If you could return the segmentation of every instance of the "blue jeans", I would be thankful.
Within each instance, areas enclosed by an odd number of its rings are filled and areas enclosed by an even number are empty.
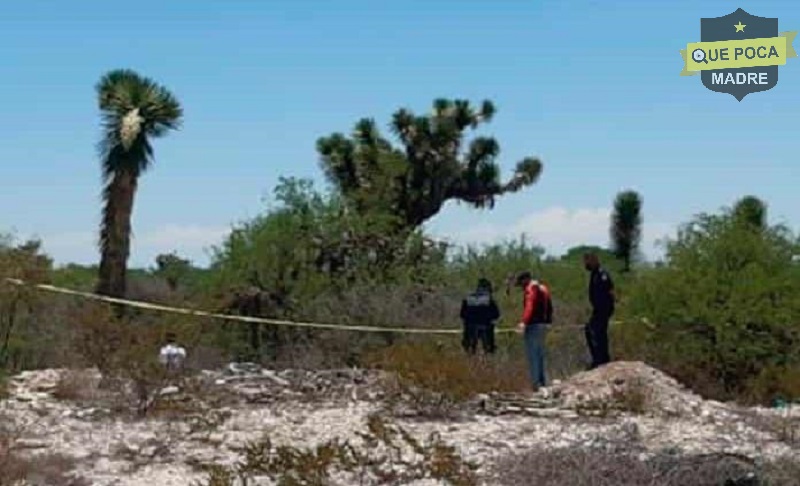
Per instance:
[[[542,387],[546,386],[545,368],[545,343],[546,325],[542,324],[530,324],[525,327],[524,338],[525,347],[529,368],[530,377],[534,385],[538,387]]]

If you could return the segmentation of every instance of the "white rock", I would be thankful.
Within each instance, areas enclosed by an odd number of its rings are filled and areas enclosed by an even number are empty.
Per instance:
[[[179,387],[175,386],[169,386],[162,388],[159,392],[161,396],[167,396],[171,395],[178,394],[180,391]]]
[[[204,475],[184,465],[194,459],[204,462],[231,464],[239,458],[234,448],[267,436],[276,443],[312,447],[340,437],[360,445],[357,433],[366,430],[367,416],[381,408],[379,389],[352,387],[353,372],[312,373],[263,370],[254,375],[243,375],[227,380],[211,374],[215,397],[223,389],[237,403],[201,416],[206,419],[229,412],[227,419],[189,435],[181,419],[154,419],[134,421],[95,413],[103,408],[81,409],[69,403],[59,403],[47,394],[36,393],[33,389],[53,380],[58,375],[48,370],[17,376],[13,381],[12,400],[0,401],[0,414],[9,415],[13,423],[22,425],[27,443],[42,446],[36,452],[61,453],[79,460],[79,474],[95,485],[154,486],[200,482]],[[581,445],[603,447],[631,446],[640,459],[667,448],[692,453],[735,451],[751,457],[800,456],[800,452],[735,416],[732,406],[703,401],[682,389],[663,375],[638,365],[616,365],[616,369],[627,376],[647,376],[661,403],[655,403],[656,411],[675,410],[676,417],[628,415],[623,419],[581,420],[570,404],[607,391],[606,384],[615,377],[613,372],[583,374],[552,387],[566,393],[565,405],[530,397],[505,404],[500,394],[477,397],[514,414],[495,416],[466,414],[464,421],[443,421],[426,419],[396,420],[417,439],[423,440],[436,432],[448,443],[455,445],[466,458],[487,465],[495,458],[536,447],[567,448]],[[292,383],[322,384],[335,394],[314,400],[302,396]],[[269,397],[270,405],[243,403],[241,394],[256,399]],[[117,454],[119,443],[140,457],[128,458]],[[152,462],[133,469],[131,460],[145,461],[148,455],[157,456]],[[338,485],[353,484],[346,475],[335,474]],[[764,409],[764,417],[781,417]],[[95,414],[91,422],[77,418]]]

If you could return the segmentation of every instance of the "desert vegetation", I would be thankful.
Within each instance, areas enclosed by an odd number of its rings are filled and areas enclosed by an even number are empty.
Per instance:
[[[276,190],[276,204],[256,219],[237,227],[217,250],[210,269],[195,268],[176,255],[165,255],[150,269],[130,271],[128,297],[155,302],[283,319],[370,326],[458,329],[458,304],[480,276],[488,276],[500,288],[508,275],[521,268],[531,268],[552,286],[558,311],[550,338],[553,354],[552,368],[563,377],[583,368],[585,359],[580,328],[586,318],[585,279],[579,256],[586,249],[578,248],[560,257],[546,256],[542,249],[522,240],[478,248],[448,248],[417,232],[393,244],[392,264],[376,271],[381,262],[368,239],[389,234],[363,224],[364,217],[343,212],[335,195],[317,193],[309,182],[287,179]],[[612,331],[613,353],[619,359],[643,361],[670,372],[708,397],[765,404],[798,397],[797,356],[800,273],[797,237],[783,226],[755,225],[735,207],[715,214],[700,215],[682,227],[676,238],[668,242],[665,260],[656,265],[641,263],[624,273],[626,262],[605,249],[605,264],[617,272],[620,306]],[[102,367],[118,350],[90,350],[92,337],[123,333],[126,325],[134,325],[143,350],[152,354],[168,328],[177,331],[198,366],[212,366],[231,360],[252,361],[271,366],[327,367],[380,365],[415,375],[406,367],[420,365],[419,376],[439,364],[427,355],[453,360],[454,373],[464,368],[456,339],[451,336],[412,337],[390,333],[358,333],[233,323],[135,310],[119,324],[112,324],[102,305],[37,291],[27,286],[3,285],[0,336],[0,358],[6,374],[29,368],[69,366],[79,361]],[[55,268],[36,242],[15,243],[6,238],[2,251],[4,277],[19,278],[31,283],[54,283],[90,291],[96,284],[97,272],[76,265]],[[524,368],[516,335],[499,334],[497,358],[522,373]],[[499,327],[509,327],[519,311],[518,294],[496,293],[504,318]],[[99,340],[105,346],[136,340],[119,337]]]
[[[170,401],[163,389],[195,390],[202,372],[240,361],[271,369],[320,370],[348,367],[380,371],[387,404],[409,406],[428,419],[448,419],[464,404],[481,395],[524,392],[529,389],[519,337],[514,334],[499,334],[497,355],[479,360],[467,359],[454,335],[413,336],[391,331],[370,333],[233,322],[119,307],[41,291],[31,284],[50,284],[112,296],[255,317],[391,328],[458,329],[459,301],[482,276],[494,281],[502,314],[500,329],[512,328],[519,310],[519,295],[501,288],[511,273],[529,269],[551,287],[557,309],[548,344],[551,375],[562,380],[584,369],[586,358],[581,327],[588,315],[582,253],[595,250],[615,277],[620,305],[612,327],[612,355],[619,360],[643,362],[666,372],[706,398],[767,406],[800,398],[800,239],[787,227],[769,223],[766,202],[749,195],[714,214],[697,214],[666,243],[664,261],[646,262],[638,250],[645,213],[641,194],[623,190],[613,200],[610,248],[578,247],[556,256],[523,239],[478,247],[452,247],[426,234],[422,225],[441,211],[447,201],[462,201],[479,210],[491,210],[496,199],[535,185],[544,166],[533,156],[519,162],[513,175],[503,182],[496,160],[500,145],[494,138],[466,134],[493,119],[496,109],[488,100],[475,107],[465,100],[434,100],[432,114],[418,116],[407,110],[396,111],[390,124],[396,142],[384,137],[373,119],[359,120],[351,137],[336,133],[317,140],[322,171],[331,186],[323,192],[309,180],[286,177],[273,189],[274,198],[259,216],[236,226],[214,250],[211,265],[201,269],[175,252],[159,256],[148,269],[127,269],[133,203],[139,179],[153,160],[152,140],[178,127],[183,111],[167,89],[131,71],[113,71],[102,78],[96,90],[104,118],[101,163],[104,184],[99,266],[55,266],[38,241],[0,240],[0,400],[6,392],[7,378],[26,370],[57,368],[97,370],[99,379],[90,383],[78,372],[62,376],[51,396],[65,402],[113,400],[113,411],[140,419],[168,413],[208,417],[211,409]],[[392,452],[369,458],[346,442],[328,442],[310,450],[276,445],[267,438],[246,444],[239,466],[204,464],[211,485],[228,485],[262,473],[286,484],[323,484],[334,466],[394,485],[405,479],[437,478],[455,484],[476,484],[474,469],[436,437],[423,444],[376,417],[370,418],[366,442],[386,446],[398,438],[422,458],[405,464],[405,476],[384,467]],[[559,457],[544,451],[510,459],[497,481],[517,485],[523,476],[542,484],[654,484],[692,484],[682,461],[658,457],[642,462],[626,454],[612,459],[596,451],[577,450]],[[167,375],[155,358],[168,330],[190,351],[184,375]],[[0,463],[9,478],[23,477],[27,461],[13,453],[7,431],[0,436]],[[616,397],[626,413],[645,413],[647,397],[633,388]],[[724,474],[701,464],[699,471],[719,479]],[[768,477],[777,477],[777,466],[765,464]],[[597,474],[618,479],[611,483],[596,482]],[[535,471],[526,469],[530,463],[544,464]]]

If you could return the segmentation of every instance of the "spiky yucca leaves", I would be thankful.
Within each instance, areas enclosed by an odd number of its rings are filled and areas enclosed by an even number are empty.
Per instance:
[[[611,235],[613,250],[616,256],[624,262],[624,271],[630,271],[631,263],[638,251],[642,234],[642,197],[634,191],[628,190],[618,194],[614,204],[611,226]]]
[[[319,139],[317,146],[326,175],[343,196],[359,211],[380,211],[396,215],[401,229],[414,229],[437,214],[448,200],[459,200],[479,208],[492,207],[497,197],[506,193],[518,191],[536,182],[542,170],[542,163],[532,156],[518,163],[514,176],[507,182],[502,183],[496,159],[500,146],[494,138],[476,137],[465,147],[465,132],[491,120],[495,112],[494,104],[485,100],[477,110],[464,100],[436,99],[430,115],[418,116],[405,109],[398,110],[393,116],[391,128],[402,144],[400,148],[395,147],[381,135],[372,119],[363,119],[357,123],[352,137],[337,133]]]
[[[129,254],[131,229],[130,223],[138,178],[149,166],[153,160],[153,151],[150,140],[164,135],[170,131],[178,128],[182,115],[182,110],[178,101],[167,89],[131,70],[114,70],[102,77],[96,87],[99,107],[102,115],[104,135],[99,145],[104,183],[103,196],[104,205],[100,234],[101,261],[99,271],[98,293],[116,297],[124,297],[126,289],[125,273]]]

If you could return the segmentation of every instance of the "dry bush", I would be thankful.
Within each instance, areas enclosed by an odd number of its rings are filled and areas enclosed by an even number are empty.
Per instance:
[[[770,403],[777,399],[781,399],[785,401],[791,401],[800,399],[800,366],[772,366],[766,367],[754,378],[746,383],[744,395],[741,399],[745,402],[751,404],[761,404]]]
[[[114,315],[110,306],[88,303],[77,308],[71,319],[77,332],[75,345],[86,366],[96,367],[102,375],[101,389],[116,390],[116,398],[123,400],[116,407],[120,412],[134,407],[139,416],[145,416],[158,400],[160,391],[169,384],[177,385],[184,381],[185,375],[175,375],[168,373],[158,361],[158,354],[167,325],[155,322],[153,316],[132,312],[121,318]]]
[[[119,325],[109,306],[87,302],[82,302],[73,308],[71,313],[67,316],[67,320],[75,331],[73,344],[84,365],[97,367],[104,376],[114,363],[116,354],[126,343],[127,338],[124,326]]]
[[[61,309],[54,308],[54,299],[30,285],[16,285],[6,282],[5,278],[15,278],[31,284],[49,283],[52,276],[52,260],[41,252],[40,242],[31,241],[21,244],[14,244],[13,238],[7,238],[0,234],[0,366],[12,372],[24,369],[61,366],[70,351],[67,328],[59,318]]]
[[[650,389],[643,378],[638,377],[625,383],[623,387],[614,389],[612,393],[612,402],[618,406],[621,411],[637,414],[643,414],[647,412],[648,404],[651,404],[651,394]]]
[[[179,381],[179,392],[171,395],[157,396],[147,411],[148,417],[155,419],[166,419],[168,424],[173,420],[178,420],[188,425],[192,433],[209,433],[215,430],[231,416],[230,407],[239,402],[238,398],[223,387],[215,386],[202,378],[193,376],[187,376]]]
[[[454,328],[461,325],[458,319],[462,295],[452,289],[410,284],[401,286],[393,285],[359,286],[343,289],[337,288],[309,298],[302,308],[289,317],[293,319],[348,325],[358,325],[402,328],[407,327],[437,329],[450,322]],[[267,340],[277,348],[273,355],[276,364],[301,368],[328,368],[344,366],[363,366],[368,355],[403,341],[403,336],[392,333],[360,333],[336,331],[304,330],[276,328],[268,331]]]
[[[14,450],[14,446],[18,437],[18,433],[10,428],[11,420],[6,417],[0,416],[0,486],[10,486],[25,478],[28,472],[28,468],[29,464],[18,456]]]
[[[7,417],[0,416],[0,486],[18,486],[24,482],[24,484],[40,484],[66,486],[89,486],[88,482],[71,474],[75,467],[75,461],[62,455],[50,454],[40,454],[29,457],[23,457],[19,452],[19,446],[18,442],[22,434],[22,430],[16,430],[11,426],[13,422]]]
[[[204,486],[232,486],[236,484],[250,484],[255,478],[266,477],[281,486],[318,486],[330,484],[332,474],[339,472],[348,472],[355,481],[351,484],[370,485],[398,485],[424,479],[433,479],[455,486],[472,486],[477,485],[476,466],[464,460],[453,447],[443,442],[438,436],[432,435],[425,441],[418,441],[403,429],[388,423],[378,416],[373,414],[368,420],[367,431],[359,434],[364,444],[363,453],[348,441],[332,440],[313,448],[303,449],[292,446],[275,445],[269,438],[247,444],[240,449],[241,459],[235,466],[199,465],[209,476]]]
[[[772,405],[778,398],[787,401],[800,399],[800,367],[796,364],[779,366],[771,365],[760,367],[753,361],[739,371],[741,376],[735,379],[739,383],[736,387],[726,386],[719,369],[725,367],[725,361],[716,355],[707,356],[710,352],[707,345],[697,342],[699,338],[692,333],[673,328],[657,330],[656,326],[646,321],[632,320],[611,328],[612,354],[619,360],[644,362],[667,373],[688,386],[696,393],[706,398],[722,401],[734,401],[747,405]]]
[[[419,285],[393,286],[385,285],[366,288],[355,288],[323,294],[312,300],[299,317],[314,321],[382,327],[437,329],[445,327],[460,329],[462,324],[459,318],[460,306],[465,294],[456,288]],[[306,333],[303,352],[294,354],[312,362],[311,366],[369,365],[376,352],[391,346],[410,341],[405,336],[391,333],[314,332]],[[582,325],[586,318],[585,306],[558,301],[556,321],[548,335],[547,347],[548,375],[557,378],[563,378],[585,368],[588,360]],[[519,335],[496,335],[498,348],[523,360],[522,339]],[[515,324],[522,309],[517,307],[518,296],[507,297],[498,293],[498,302],[509,300],[501,320],[508,326]],[[458,343],[460,336],[443,338]]]
[[[792,446],[800,445],[800,421],[797,417],[779,416],[765,423],[767,430],[773,433],[777,439]]]
[[[771,435],[777,440],[783,442],[792,447],[797,447],[800,443],[800,417],[793,415],[791,409],[787,409],[773,412],[761,413],[754,410],[741,410],[737,413],[741,419],[753,428],[763,431]]]
[[[584,417],[600,417],[604,418],[626,413],[638,415],[643,415],[652,411],[653,407],[658,405],[654,401],[652,389],[643,377],[634,377],[621,383],[612,385],[609,395],[595,397],[581,401],[575,405],[575,412]]]
[[[355,325],[365,325],[395,327],[441,328],[442,323],[451,322],[458,323],[458,319],[462,295],[452,289],[418,285],[397,286],[381,285],[380,286],[358,287],[323,294],[312,300],[304,313],[307,317],[315,317],[325,322],[334,319],[339,322]]]
[[[185,367],[190,370],[206,370],[219,369],[230,362],[227,353],[222,349],[211,344],[199,343],[195,339],[188,346],[187,350],[188,354],[185,364]]]
[[[694,392],[703,397],[723,401],[733,400],[738,397],[726,390],[723,381],[708,370],[708,363],[696,357],[702,357],[704,352],[695,347],[692,336],[682,336],[675,332],[668,334],[664,332],[657,332],[657,327],[647,320],[630,319],[609,327],[609,336],[614,358],[620,361],[641,361],[668,374],[687,386]]]
[[[134,411],[140,416],[152,414],[172,417],[197,415],[211,398],[202,393],[207,389],[194,381],[193,370],[212,364],[219,365],[223,362],[221,350],[203,341],[210,327],[216,324],[206,319],[140,311],[128,308],[123,317],[117,317],[109,305],[102,303],[73,301],[62,319],[71,331],[70,338],[65,344],[74,349],[75,356],[71,367],[96,369],[99,373],[99,379],[91,372],[72,371],[63,375],[54,394],[56,398],[67,400],[91,400],[112,411],[124,414]],[[158,361],[158,354],[167,332],[175,333],[178,342],[187,348],[188,356],[183,373],[168,372]],[[162,396],[161,392],[166,386],[178,386],[181,392],[177,395]]]
[[[585,340],[583,327],[579,324],[567,324],[564,319],[564,325],[554,324],[549,327],[546,339],[545,357],[546,361],[546,371],[549,379],[565,379],[574,374],[585,370],[589,361],[587,346]],[[522,337],[517,337],[521,341]]]
[[[52,393],[54,399],[68,401],[88,401],[97,397],[97,387],[99,383],[95,374],[88,370],[68,370],[60,376],[55,388]]]
[[[763,486],[796,486],[800,477],[800,461],[785,459],[786,458],[777,460],[762,467]]]
[[[14,372],[27,369],[66,368],[74,367],[81,362],[73,344],[76,330],[71,325],[70,316],[74,315],[79,304],[74,298],[37,291],[35,298],[31,298],[26,306],[16,306],[13,313],[0,309],[0,313],[9,312],[3,317],[7,320],[13,318],[15,325],[5,329],[7,339],[5,358],[7,369]]]
[[[91,484],[87,479],[73,475],[73,471],[76,466],[76,461],[66,456],[55,454],[42,454],[26,459],[16,459],[16,475],[22,473],[23,477],[27,484],[38,485],[81,486],[90,486]],[[2,477],[4,472],[0,471],[0,486],[4,486]],[[12,481],[9,485],[20,486]]]
[[[445,327],[460,329],[459,310],[464,294],[458,288],[408,284],[398,285],[357,286],[350,288],[333,288],[304,300],[302,308],[293,308],[284,318],[295,320],[366,326],[402,328],[407,327],[434,329]],[[301,369],[325,369],[341,367],[361,367],[371,365],[374,355],[397,344],[416,341],[400,333],[368,333],[311,329],[301,329],[264,325],[259,328],[262,351],[259,357],[253,357],[248,342],[248,324],[216,322],[208,334],[216,336],[214,340],[205,342],[207,354],[214,356],[223,352],[236,359],[260,361],[263,365]],[[587,353],[581,325],[586,316],[582,306],[559,301],[557,321],[548,338],[548,374],[555,378],[562,378],[586,367]],[[497,334],[498,347],[514,357],[513,361],[524,361],[522,339],[515,335],[510,336]],[[514,307],[503,318],[506,324],[515,322],[518,299],[514,296]],[[460,336],[443,338],[458,344]],[[213,304],[205,303],[203,308],[214,308]],[[505,297],[498,295],[500,301]]]
[[[167,305],[178,305],[185,301],[186,297],[185,292],[171,289],[166,280],[151,276],[137,276],[129,278],[126,296],[129,299],[162,304]]]
[[[682,456],[663,453],[647,460],[641,460],[634,455],[612,451],[580,449],[561,449],[549,451],[539,450],[503,459],[493,468],[497,484],[513,486],[648,486],[796,486],[798,476],[794,475],[800,468],[799,463],[759,464],[744,457],[720,454],[697,456]]]
[[[586,416],[597,416],[606,417],[620,413],[629,413],[641,415],[647,413],[648,407],[652,402],[651,392],[646,382],[641,378],[635,378],[635,379],[627,381],[621,386],[616,386],[612,387],[610,396],[588,400],[575,407],[578,414]]]
[[[417,414],[432,417],[446,417],[451,415],[461,403],[483,393],[496,392],[521,392],[531,389],[522,358],[506,354],[500,354],[482,359],[468,356],[452,342],[448,345],[441,343],[419,342],[399,344],[375,353],[367,358],[367,365],[387,372],[389,377],[386,385],[389,396],[386,402],[391,405],[410,408]]]
[[[791,417],[787,415],[783,415],[772,421],[770,429],[780,441],[784,442],[794,447],[800,445],[800,418],[796,417]]]

